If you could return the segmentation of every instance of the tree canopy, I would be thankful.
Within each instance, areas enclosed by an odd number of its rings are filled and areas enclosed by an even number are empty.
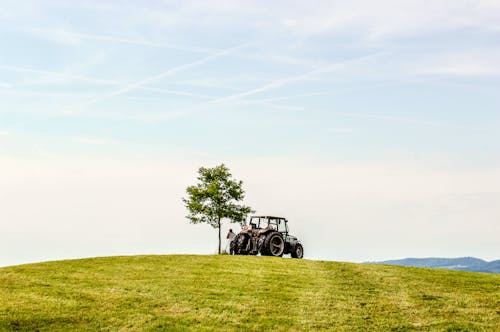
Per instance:
[[[250,207],[238,203],[244,199],[245,193],[242,187],[244,182],[233,179],[229,169],[223,163],[213,168],[200,167],[198,171],[198,183],[186,189],[187,195],[183,200],[188,211],[187,219],[193,224],[206,223],[218,229],[218,253],[221,254],[221,220],[226,219],[232,223],[236,223],[243,224],[248,214],[254,212]]]

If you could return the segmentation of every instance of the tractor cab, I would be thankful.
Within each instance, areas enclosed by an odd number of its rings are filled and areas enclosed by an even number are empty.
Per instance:
[[[267,229],[276,231],[286,236],[288,232],[287,220],[285,218],[268,216],[252,216],[249,223],[252,229]]]

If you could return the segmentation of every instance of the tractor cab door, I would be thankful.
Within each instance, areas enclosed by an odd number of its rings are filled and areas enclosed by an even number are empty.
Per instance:
[[[288,233],[288,229],[286,220],[284,219],[280,219],[279,218],[277,227],[278,225],[277,231],[283,234],[284,239],[285,237]]]

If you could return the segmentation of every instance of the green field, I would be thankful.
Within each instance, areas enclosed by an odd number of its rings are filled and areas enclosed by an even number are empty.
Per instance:
[[[430,269],[246,256],[195,256],[174,255],[170,256],[146,256],[114,257],[61,261],[0,268],[0,331],[96,331],[216,330],[285,331],[309,330],[366,331],[500,331],[500,275]]]

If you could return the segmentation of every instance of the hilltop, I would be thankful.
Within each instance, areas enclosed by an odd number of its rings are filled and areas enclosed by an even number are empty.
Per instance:
[[[107,331],[200,330],[315,330],[362,331],[493,330],[500,325],[500,275],[394,266],[344,263],[246,256],[201,256],[174,255],[170,256],[145,256],[111,257],[51,262],[0,268],[0,331],[47,331],[74,330],[78,331],[101,330]]]

